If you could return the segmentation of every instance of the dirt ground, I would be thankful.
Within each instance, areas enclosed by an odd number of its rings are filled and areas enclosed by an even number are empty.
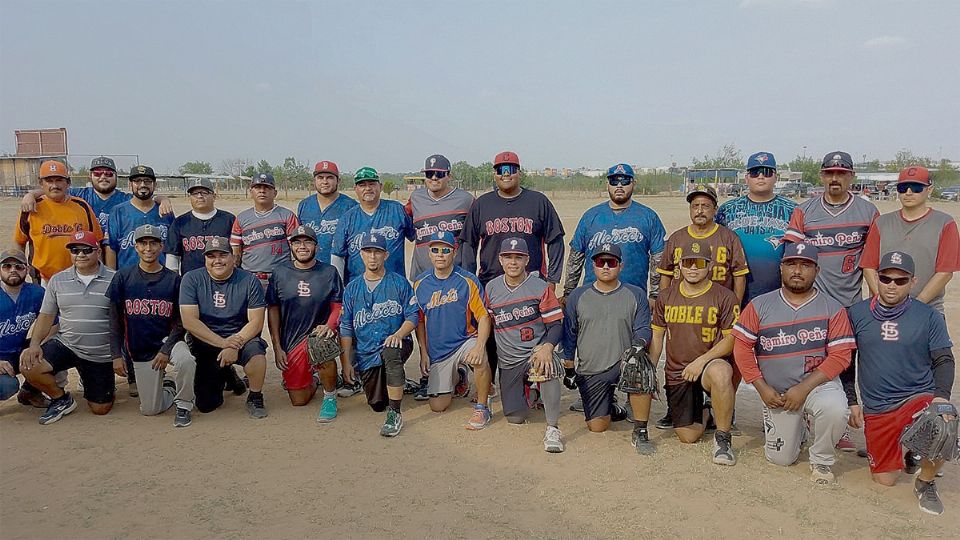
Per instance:
[[[607,434],[589,434],[580,413],[566,411],[575,394],[564,389],[561,425],[567,450],[561,454],[545,454],[541,443],[544,427],[542,411],[525,426],[507,425],[496,402],[492,426],[479,433],[462,429],[471,409],[467,400],[458,400],[449,412],[434,415],[423,402],[404,399],[404,432],[393,440],[378,436],[383,415],[371,412],[360,395],[340,400],[340,417],[325,427],[314,422],[320,400],[300,408],[291,407],[280,386],[279,370],[270,366],[264,391],[270,416],[259,422],[246,417],[243,397],[227,396],[225,406],[211,414],[196,413],[191,428],[174,429],[171,413],[149,418],[138,415],[137,402],[127,396],[126,383],[118,380],[118,402],[110,415],[95,418],[82,403],[75,413],[50,427],[37,425],[38,410],[21,407],[13,399],[0,405],[0,490],[7,494],[0,505],[0,538],[191,538],[206,537],[335,538],[409,537],[432,538],[809,537],[872,538],[957,537],[960,524],[960,467],[949,463],[938,485],[948,513],[937,518],[919,512],[909,479],[887,489],[871,483],[865,459],[843,453],[836,467],[838,485],[825,488],[811,484],[805,451],[797,465],[784,469],[764,462],[758,395],[743,385],[738,392],[738,422],[745,435],[733,439],[739,462],[735,467],[717,467],[710,462],[711,441],[682,446],[669,431],[650,430],[659,450],[655,457],[638,457],[629,444],[631,424],[619,423]],[[639,199],[658,211],[669,232],[688,223],[686,205],[680,197]],[[582,212],[602,200],[556,194],[553,198],[570,237]],[[946,308],[952,336],[960,337],[960,284],[949,285]],[[16,212],[15,201],[0,200],[0,238],[9,239]],[[239,200],[221,200],[221,207],[236,211],[249,205]],[[664,403],[654,402],[653,420],[664,414]],[[937,205],[957,217],[960,204]],[[178,214],[189,209],[186,199],[175,200]],[[408,362],[408,375],[416,376],[417,357]],[[894,210],[896,202],[880,202],[881,212]],[[862,433],[853,434],[862,446]]]

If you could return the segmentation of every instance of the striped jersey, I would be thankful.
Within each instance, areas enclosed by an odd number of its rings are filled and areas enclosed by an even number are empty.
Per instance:
[[[417,325],[420,319],[418,307],[412,288],[403,275],[387,271],[371,291],[362,273],[344,288],[342,310],[340,320],[340,336],[353,339],[355,354],[352,365],[359,371],[364,371],[382,364],[381,353],[385,339],[399,330],[405,321]]]
[[[55,337],[81,358],[92,362],[103,363],[112,362],[110,351],[110,330],[109,309],[110,301],[106,293],[115,272],[101,263],[97,273],[88,285],[82,282],[73,266],[54,275],[48,282],[39,313],[55,316],[59,315],[59,331]]]
[[[675,280],[681,280],[680,263],[683,249],[693,241],[709,246],[711,253],[713,268],[710,275],[710,279],[729,290],[733,291],[733,277],[746,275],[750,272],[741,242],[738,236],[722,225],[714,224],[711,230],[703,235],[694,234],[690,226],[682,228],[671,234],[666,243],[664,254],[656,271]]]
[[[815,282],[817,288],[835,299],[844,307],[849,307],[862,298],[862,273],[860,261],[869,228],[879,214],[873,203],[851,194],[845,204],[838,206],[828,204],[823,196],[811,199],[799,205],[792,215],[783,240],[793,242],[807,242],[819,247],[819,263],[820,269]]]
[[[444,279],[438,278],[433,270],[424,273],[412,284],[417,305],[424,320],[427,339],[427,351],[432,365],[443,360],[458,350],[466,340],[476,335],[478,321],[488,315],[483,300],[483,290],[477,277],[455,265],[451,274]]]
[[[305,198],[298,205],[297,214],[300,224],[312,227],[317,235],[316,261],[331,264],[330,254],[334,236],[341,216],[348,210],[358,205],[356,201],[348,196],[340,193],[333,203],[321,210],[317,195],[312,195]]]
[[[782,290],[776,290],[757,297],[745,307],[733,331],[735,338],[753,352],[753,356],[736,354],[736,361],[746,383],[751,383],[761,377],[778,392],[783,392],[802,381],[812,370],[819,369],[833,379],[850,364],[850,352],[856,347],[847,311],[834,299],[818,289],[815,295],[800,306],[793,305],[783,297]]]
[[[154,203],[151,209],[145,212],[134,206],[128,201],[113,208],[108,219],[108,225],[105,231],[105,241],[116,254],[116,264],[119,269],[139,264],[139,257],[135,249],[134,232],[137,227],[144,225],[153,225],[159,230],[162,237],[161,244],[165,242],[175,217],[171,214],[161,216],[159,212],[159,204]],[[162,265],[165,261],[165,255],[161,253],[158,260]]]
[[[427,188],[419,188],[411,193],[405,208],[412,218],[415,235],[415,247],[409,275],[411,280],[433,267],[429,258],[429,237],[439,231],[451,232],[454,238],[459,238],[467,215],[475,199],[469,192],[456,188],[438,199],[434,199]],[[454,264],[463,267],[462,257],[467,253],[462,250],[455,255]]]
[[[528,274],[527,278],[518,287],[512,288],[505,283],[505,276],[499,276],[487,284],[485,291],[486,305],[492,319],[500,365],[508,368],[526,362],[533,353],[534,348],[540,345],[546,335],[546,325],[550,323],[561,322],[563,317],[562,310],[554,292],[554,287],[535,274]]]
[[[237,215],[231,231],[230,246],[241,247],[241,268],[250,272],[271,273],[277,265],[286,263],[290,258],[290,251],[287,237],[300,225],[297,217],[289,209],[276,205],[273,209],[264,214],[257,212],[255,208],[246,209]]]
[[[378,234],[384,238],[389,256],[384,264],[388,272],[394,272],[405,277],[405,241],[414,239],[413,225],[410,216],[399,202],[391,200],[381,200],[373,214],[368,214],[359,204],[346,211],[340,218],[335,231],[331,248],[331,255],[345,259],[344,272],[344,283],[348,283],[365,272],[365,267],[360,255],[360,246],[367,234]]]

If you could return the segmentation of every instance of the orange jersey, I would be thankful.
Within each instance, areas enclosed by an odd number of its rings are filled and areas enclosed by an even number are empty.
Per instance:
[[[21,246],[31,245],[31,264],[37,269],[44,280],[48,280],[55,274],[71,266],[72,262],[70,254],[66,247],[75,231],[92,231],[99,241],[103,239],[103,233],[98,221],[89,205],[78,197],[69,197],[61,204],[43,196],[38,198],[35,212],[28,213],[20,212],[17,226],[14,232],[14,241]]]

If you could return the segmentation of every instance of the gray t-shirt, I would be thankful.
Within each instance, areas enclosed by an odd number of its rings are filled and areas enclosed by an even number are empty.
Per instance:
[[[604,372],[616,364],[624,351],[634,343],[642,339],[645,343],[649,343],[652,337],[650,308],[644,290],[633,285],[622,283],[618,288],[608,293],[601,292],[592,285],[579,287],[573,291],[567,301],[564,313],[564,325],[563,356],[565,360],[573,360],[575,350],[578,360],[577,373],[584,375],[592,375]]]
[[[47,285],[40,312],[44,314],[59,316],[59,331],[56,338],[84,360],[100,363],[112,362],[110,351],[110,331],[109,308],[110,301],[106,293],[115,272],[101,263],[98,272],[88,284],[83,283],[73,266],[53,275]]]

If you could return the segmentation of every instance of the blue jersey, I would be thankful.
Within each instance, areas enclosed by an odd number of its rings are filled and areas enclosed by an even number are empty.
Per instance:
[[[111,336],[121,340],[134,362],[143,362],[153,360],[173,331],[180,323],[178,296],[181,279],[179,275],[163,267],[159,272],[151,273],[145,271],[137,265],[124,268],[115,273],[105,294],[114,306],[123,323],[123,336]],[[173,343],[169,343],[166,350],[172,349]]]
[[[311,195],[300,202],[297,209],[297,216],[301,224],[312,227],[317,235],[317,244],[316,260],[329,264],[332,244],[339,220],[346,211],[358,205],[355,200],[343,194],[339,194],[336,200],[325,209],[321,211],[316,195]]]
[[[150,211],[144,212],[133,206],[132,202],[126,202],[115,207],[111,212],[105,232],[105,241],[117,255],[117,269],[138,264],[139,258],[134,246],[133,233],[138,226],[149,224],[157,227],[162,235],[161,244],[165,243],[170,227],[175,219],[171,213],[160,217],[159,205],[155,203]],[[158,261],[163,264],[166,257],[161,253]]]
[[[389,257],[385,263],[387,271],[405,275],[405,240],[414,240],[415,234],[411,217],[399,202],[390,200],[381,200],[377,209],[372,215],[368,214],[358,205],[346,211],[340,219],[335,231],[331,254],[345,259],[344,282],[348,283],[365,272],[365,268],[360,253],[360,246],[366,234],[375,233],[385,238]]]
[[[186,273],[182,278],[178,302],[182,306],[196,305],[199,310],[199,319],[212,331],[221,337],[226,338],[238,333],[249,321],[248,310],[262,308],[266,305],[263,287],[258,278],[248,272],[237,267],[228,279],[222,281],[213,279],[205,268],[199,268]]]
[[[871,305],[877,298],[863,300],[850,307],[848,312],[859,352],[858,358],[857,375],[864,412],[875,414],[894,410],[907,400],[919,394],[933,394],[935,389],[932,368],[931,351],[953,347],[943,315],[928,305],[914,299],[906,300],[911,303],[902,314],[890,320],[877,320],[871,311]]]
[[[0,290],[0,359],[16,364],[22,351],[28,346],[27,334],[36,319],[40,309],[45,291],[41,286],[31,283],[23,283],[16,302],[4,291]]]
[[[616,211],[609,207],[609,203],[605,202],[591,208],[584,213],[579,222],[570,245],[572,251],[585,254],[588,259],[593,251],[601,244],[610,243],[619,245],[626,263],[620,275],[621,281],[647,290],[650,254],[657,254],[663,252],[666,233],[663,225],[657,214],[647,206],[634,202],[626,209]],[[589,285],[595,281],[596,277],[593,271],[586,269],[583,279],[583,285]],[[568,284],[571,288],[577,284]]]
[[[728,228],[737,234],[741,241],[750,271],[747,275],[746,288],[743,300],[743,306],[757,296],[781,288],[780,263],[784,250],[782,241],[796,203],[785,197],[777,196],[767,202],[754,202],[747,196],[742,196],[726,202],[720,206],[715,216],[715,222]]]
[[[420,311],[423,315],[426,333],[429,337],[427,341],[427,350],[431,365],[442,361],[458,350],[467,339],[476,335],[478,321],[488,315],[483,300],[483,290],[478,278],[474,274],[455,266],[451,274],[443,279],[436,277],[434,269],[421,274],[414,283],[413,288]]]
[[[132,198],[131,194],[115,189],[111,195],[105,200],[100,197],[92,186],[88,186],[81,188],[69,188],[70,195],[78,197],[82,199],[89,204],[98,220],[102,230],[106,231],[109,217],[113,208],[120,204],[128,201]]]
[[[343,302],[340,320],[340,336],[354,339],[355,354],[352,365],[359,371],[364,371],[382,364],[381,353],[385,339],[398,331],[404,322],[408,321],[415,325],[419,324],[419,312],[413,290],[403,275],[387,271],[381,280],[371,292],[368,288],[367,283],[361,274],[346,286],[343,293]]]

